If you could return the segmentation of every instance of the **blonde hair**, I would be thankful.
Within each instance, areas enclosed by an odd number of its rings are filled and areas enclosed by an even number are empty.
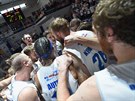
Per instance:
[[[22,61],[24,61],[27,55],[26,55],[22,53],[20,54],[13,59],[12,64],[14,71],[16,72],[22,69]]]
[[[55,32],[70,32],[69,24],[67,20],[63,18],[57,18],[53,20],[49,27],[49,29],[50,29]]]
[[[93,15],[93,23],[94,27],[99,33],[102,37],[106,36],[106,33],[104,29],[107,27],[109,27],[113,29],[113,32],[116,37],[118,41],[121,41],[125,43],[129,44],[133,46],[135,46],[135,0],[100,0],[99,4],[97,6],[95,11]]]
[[[13,59],[21,53],[15,53],[11,55],[10,58],[9,57],[6,61],[7,64],[11,66],[12,62]]]

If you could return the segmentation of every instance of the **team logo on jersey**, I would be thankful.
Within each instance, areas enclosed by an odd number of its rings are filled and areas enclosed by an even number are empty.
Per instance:
[[[54,77],[58,75],[58,70],[54,70],[56,71],[52,71],[54,72],[48,76],[47,76],[43,78],[47,81],[49,81]]]
[[[48,84],[47,83],[48,90],[50,90],[56,88],[58,83],[58,80],[56,80],[52,82]]]

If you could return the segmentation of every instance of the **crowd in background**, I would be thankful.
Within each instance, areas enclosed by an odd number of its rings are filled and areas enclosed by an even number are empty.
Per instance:
[[[121,101],[119,100],[128,101],[134,101],[135,97],[135,39],[135,21],[133,20],[135,16],[135,2],[131,0],[132,1],[120,0],[101,0],[95,10],[95,6],[98,1],[90,0],[75,0],[75,3],[72,4],[73,12],[73,19],[69,22],[67,19],[58,17],[53,20],[48,27],[48,29],[42,33],[42,36],[36,36],[28,33],[24,33],[22,40],[23,44],[21,45],[22,51],[14,54],[8,59],[6,61],[8,67],[5,74],[1,69],[2,74],[0,76],[2,76],[2,80],[0,81],[1,93],[0,92],[1,99],[12,101],[25,101],[23,100],[32,101],[64,101],[69,100],[102,101]]]
[[[75,0],[73,4],[72,2],[72,14],[73,18],[78,18],[82,20],[82,21],[86,21],[91,22],[92,20],[92,18],[91,17],[95,10],[95,8],[98,2],[98,0]]]

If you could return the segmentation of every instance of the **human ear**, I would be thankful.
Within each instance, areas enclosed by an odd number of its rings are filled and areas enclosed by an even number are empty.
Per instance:
[[[108,27],[109,28],[105,28],[106,36],[108,42],[111,43],[114,39],[114,33],[112,28]]]
[[[26,66],[28,66],[28,62],[27,61],[23,61],[22,64]]]

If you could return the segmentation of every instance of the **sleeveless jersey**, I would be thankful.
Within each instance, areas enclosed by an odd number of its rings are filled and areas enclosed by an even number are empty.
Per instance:
[[[67,75],[68,79],[68,87],[70,94],[74,94],[77,89],[79,85],[77,80],[75,79],[74,78],[70,71],[69,70]]]
[[[62,55],[62,49],[63,51],[62,46],[62,44],[58,41],[56,39],[56,42],[54,46],[54,48],[56,52],[56,56],[58,56]]]
[[[131,81],[135,81],[135,75],[133,76],[132,74],[131,78],[128,78],[128,80],[124,77],[130,77],[130,73],[129,75],[128,71],[124,71],[125,72],[123,76],[119,76],[119,74],[123,73],[123,71],[119,71],[118,75],[118,76],[112,72],[109,71],[109,67],[110,68],[114,68],[117,66],[113,65],[110,65],[108,68],[108,69],[102,70],[104,71],[97,72],[95,73],[96,79],[96,83],[99,90],[99,91],[102,101],[135,101],[135,82],[129,82]],[[118,71],[122,67],[126,66],[125,68],[129,69],[133,68],[131,69],[133,75],[135,72],[135,62],[133,63],[129,63],[128,65],[122,64],[117,67],[118,69],[119,67]],[[130,67],[132,68],[129,68]]]
[[[50,66],[41,67],[37,73],[37,76],[41,86],[42,90],[43,98],[44,96],[45,100],[49,101],[53,100],[52,101],[56,100],[56,90],[58,82],[58,70],[55,64],[54,65],[54,61]]]
[[[102,70],[106,67],[107,63],[107,58],[105,54],[101,51],[96,50],[89,47],[87,47],[81,44],[77,43],[73,44],[69,46],[67,46],[63,49],[66,51],[68,51],[74,54],[79,58],[80,58],[85,65],[89,71],[91,75],[95,74],[93,73],[98,71],[101,70]],[[93,32],[89,31],[81,30],[83,31],[77,31],[75,34],[79,35],[77,36],[89,37],[93,37],[95,36]],[[68,37],[69,36],[65,37],[68,38]]]
[[[38,70],[42,67],[42,65],[39,60],[33,64],[33,70],[30,75],[31,75],[32,80],[34,81],[35,74],[36,74]]]
[[[57,93],[56,90],[57,92],[58,77],[58,66],[56,61],[54,59],[54,62],[49,66],[41,67],[37,73],[37,76],[41,86],[42,90],[43,98],[44,96],[45,100],[50,101],[55,101],[57,100],[57,96],[56,98]],[[67,74],[68,78],[68,82],[69,82],[68,84],[69,90],[71,94],[75,92],[76,91],[78,87],[78,84],[77,79],[76,81],[70,72]]]
[[[33,81],[16,81],[15,79],[15,75],[12,79],[11,84],[11,88],[10,92],[12,96],[13,101],[18,101],[18,97],[20,93],[23,89],[27,87],[31,87],[35,89],[36,90],[37,90],[35,86],[32,82]]]

